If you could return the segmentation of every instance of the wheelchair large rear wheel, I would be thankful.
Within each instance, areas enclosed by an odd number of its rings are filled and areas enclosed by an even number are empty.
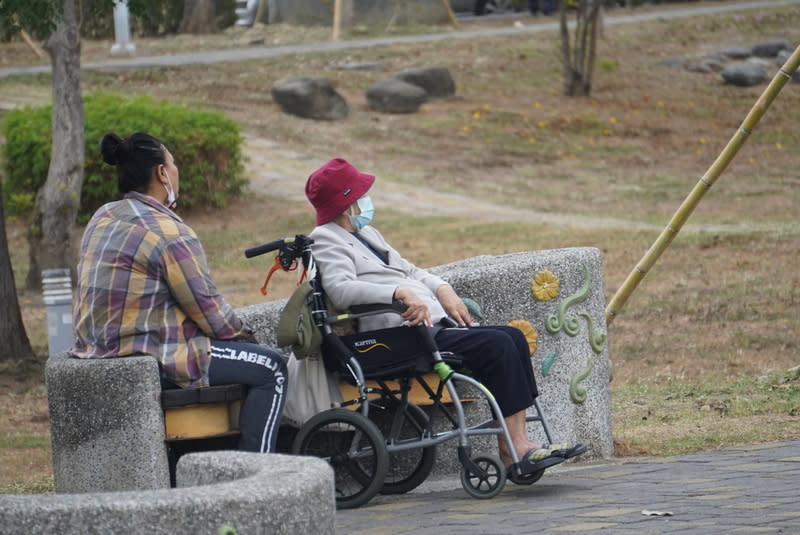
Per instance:
[[[377,427],[369,420],[359,413],[344,409],[332,409],[316,415],[301,427],[292,445],[291,452],[295,454],[316,456],[324,459],[331,465],[334,471],[336,506],[340,509],[355,508],[367,502],[379,492],[385,479],[389,461],[383,437]]]
[[[394,398],[385,397],[370,401],[369,417],[379,428],[385,440],[389,456],[389,467],[381,490],[381,494],[400,494],[408,492],[421,484],[428,476],[434,465],[436,453],[436,445],[391,451],[396,447],[414,443],[431,436],[430,419],[420,407],[411,403],[404,404]]]

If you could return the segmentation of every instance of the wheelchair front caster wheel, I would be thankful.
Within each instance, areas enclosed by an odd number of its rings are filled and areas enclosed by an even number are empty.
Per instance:
[[[479,455],[471,459],[472,463],[477,466],[477,470],[473,470],[466,466],[462,468],[461,475],[461,482],[464,489],[470,496],[480,499],[488,499],[494,497],[502,490],[506,482],[506,472],[504,467],[498,457],[487,455]]]
[[[526,463],[521,463],[517,465],[512,465],[507,472],[507,479],[518,485],[531,485],[537,482],[543,476],[545,469],[564,462],[563,458],[550,456],[534,464]],[[521,475],[517,470],[522,471]]]
[[[544,474],[545,470],[542,469],[528,474],[519,475],[513,470],[509,470],[507,476],[508,480],[518,485],[531,485],[539,481]]]

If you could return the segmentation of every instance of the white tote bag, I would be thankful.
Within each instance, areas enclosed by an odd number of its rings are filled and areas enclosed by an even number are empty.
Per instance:
[[[326,369],[321,356],[298,359],[290,352],[288,364],[288,390],[283,415],[283,422],[293,427],[299,428],[309,419],[318,413],[339,405],[343,401],[339,387],[338,375]]]

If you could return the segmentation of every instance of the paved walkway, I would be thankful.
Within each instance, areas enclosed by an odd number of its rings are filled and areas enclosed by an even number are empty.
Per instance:
[[[384,37],[367,39],[358,39],[309,44],[252,47],[157,56],[147,56],[128,58],[120,58],[99,62],[87,62],[82,64],[82,69],[138,69],[167,66],[251,60],[314,52],[328,52],[358,48],[369,48],[408,43],[426,43],[454,39],[474,39],[482,37],[523,34],[558,30],[558,20],[543,23],[530,17],[519,17],[523,20],[535,20],[533,24],[514,25],[507,27],[452,31],[429,34]],[[609,11],[602,21],[607,26],[656,20],[667,20],[719,13],[760,9],[768,7],[795,5],[800,4],[800,0],[760,0],[758,1],[715,4],[642,12],[620,9]],[[28,67],[13,67],[0,69],[0,77],[28,74],[47,73],[51,70],[49,65]]]
[[[385,535],[405,533],[440,535],[458,534],[515,535],[534,533],[702,534],[761,533],[800,534],[800,441],[767,444],[667,458],[627,458],[601,464],[561,466],[549,470],[539,482],[531,486],[517,486],[509,482],[501,494],[491,500],[476,500],[466,494],[456,479],[426,483],[419,489],[403,496],[378,496],[362,508],[337,512],[337,533],[344,535]]]
[[[482,221],[522,221],[567,226],[574,228],[644,230],[656,232],[663,230],[664,225],[615,217],[569,213],[542,212],[530,209],[501,206],[483,199],[454,193],[441,192],[431,188],[421,189],[417,183],[394,179],[398,172],[389,162],[378,163],[370,168],[370,172],[382,177],[373,188],[375,195],[394,210],[407,212],[411,215],[442,215],[469,218]],[[317,156],[296,150],[268,139],[251,135],[245,135],[244,153],[248,156],[245,166],[250,191],[272,197],[278,196],[298,202],[307,202],[304,191],[305,178],[325,161]],[[733,223],[688,223],[681,231],[685,233],[720,233],[763,232],[777,235],[796,234],[800,232],[800,220],[780,222],[763,222],[750,220]]]

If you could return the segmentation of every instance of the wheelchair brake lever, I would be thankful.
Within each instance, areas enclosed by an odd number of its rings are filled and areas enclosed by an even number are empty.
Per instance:
[[[444,316],[440,321],[440,325],[441,323],[442,327],[449,328],[456,328],[460,326],[451,318],[447,316]]]

